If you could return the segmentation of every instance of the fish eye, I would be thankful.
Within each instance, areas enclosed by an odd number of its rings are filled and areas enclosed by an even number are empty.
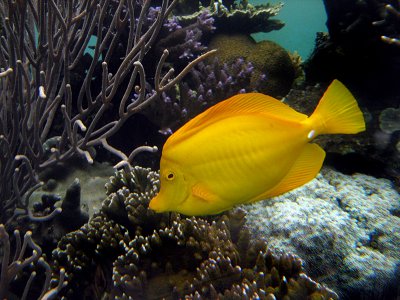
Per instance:
[[[166,179],[169,180],[173,180],[175,176],[173,172],[168,172],[166,176]]]

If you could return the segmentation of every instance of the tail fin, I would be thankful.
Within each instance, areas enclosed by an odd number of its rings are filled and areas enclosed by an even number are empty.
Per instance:
[[[342,83],[337,80],[334,80],[325,92],[314,112],[310,117],[311,122],[319,120],[321,128],[318,128],[318,134],[354,134],[365,130],[365,123],[363,114],[358,106],[357,102],[351,93]]]

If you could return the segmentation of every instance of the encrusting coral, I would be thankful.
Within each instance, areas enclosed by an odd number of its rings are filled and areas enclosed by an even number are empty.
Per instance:
[[[303,265],[308,274],[318,281],[331,287],[343,299],[397,299],[400,279],[399,267],[400,249],[400,231],[393,228],[400,228],[400,195],[388,179],[376,178],[362,174],[345,175],[326,166],[316,178],[307,184],[284,195],[270,199],[266,202],[243,206],[247,219],[246,226],[254,239],[266,239],[270,248],[280,251],[291,252],[303,258]]]
[[[66,298],[77,299],[88,297],[119,299],[154,299],[158,298],[175,299],[237,299],[250,299],[256,297],[260,299],[337,299],[336,293],[314,282],[303,273],[300,259],[291,255],[274,256],[266,247],[265,242],[250,243],[247,231],[243,229],[244,214],[240,211],[211,218],[189,218],[174,213],[156,214],[148,209],[148,202],[157,193],[159,184],[158,173],[137,166],[130,171],[119,170],[106,186],[107,197],[100,212],[78,230],[67,235],[60,241],[57,249],[53,251],[54,269],[65,268],[69,284],[62,292]]]

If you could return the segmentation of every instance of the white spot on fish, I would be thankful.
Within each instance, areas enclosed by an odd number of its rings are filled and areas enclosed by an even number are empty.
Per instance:
[[[308,139],[313,139],[314,138],[316,134],[315,130],[311,130],[308,134],[307,138],[308,136]]]

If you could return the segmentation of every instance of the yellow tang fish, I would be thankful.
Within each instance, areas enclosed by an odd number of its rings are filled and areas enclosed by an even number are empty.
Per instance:
[[[169,137],[163,148],[160,166],[161,190],[151,201],[149,207],[157,212],[173,211],[189,215],[203,215],[216,214],[240,204],[249,203],[279,195],[305,184],[316,176],[322,166],[326,152],[319,146],[310,142],[319,134],[354,134],[365,130],[364,119],[355,99],[345,86],[335,79],[324,94],[313,114],[309,117],[294,110],[280,101],[269,96],[258,93],[239,94],[215,105],[191,120]]]

